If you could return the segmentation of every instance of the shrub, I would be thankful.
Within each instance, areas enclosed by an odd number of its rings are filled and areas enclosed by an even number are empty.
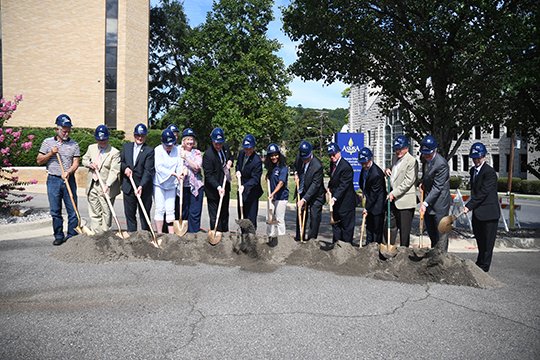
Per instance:
[[[456,189],[460,188],[460,187],[462,183],[462,178],[458,176],[451,176],[449,180],[450,180],[450,188],[452,189]]]
[[[497,186],[497,191],[500,192],[507,192],[508,190],[507,184],[508,182],[508,178],[504,177],[502,177],[498,179]],[[520,178],[512,178],[512,192],[516,193],[520,193],[522,190],[522,184],[523,180]]]
[[[523,180],[521,183],[521,192],[525,194],[540,194],[540,180]]]

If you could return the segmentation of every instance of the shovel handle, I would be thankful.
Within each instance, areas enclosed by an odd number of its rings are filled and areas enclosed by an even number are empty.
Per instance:
[[[73,196],[72,190],[67,179],[64,175],[65,175],[65,170],[59,153],[56,153],[57,158],[62,172],[62,178],[63,178],[70,197],[70,199],[78,220],[78,227],[82,226],[81,225],[81,221],[80,214],[79,212]]]
[[[224,196],[224,194],[222,195],[220,195],[220,199],[218,205],[218,210],[215,223],[214,232],[214,237],[217,230],[218,222],[219,224],[219,219],[221,212],[222,205]],[[222,189],[226,190],[225,189],[227,178],[224,174],[223,184],[222,185]]]
[[[137,188],[135,183],[131,175],[130,174],[129,179],[130,181],[135,193],[135,195],[139,203],[141,210],[150,229],[154,241],[155,243],[157,238],[150,220],[148,214],[140,197],[136,192]]]
[[[110,209],[112,215],[118,228],[119,233],[122,234],[122,230],[118,219],[112,203],[109,196],[106,192],[105,189],[106,191],[105,185],[102,180],[98,170],[94,169],[97,175],[99,184],[103,191],[105,196],[104,196]]]

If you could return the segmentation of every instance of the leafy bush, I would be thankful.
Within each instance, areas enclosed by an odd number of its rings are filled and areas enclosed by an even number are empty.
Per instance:
[[[502,177],[498,179],[497,187],[497,191],[500,192],[507,192],[508,190],[508,178],[504,177]],[[512,178],[512,192],[516,193],[520,193],[521,192],[522,184],[523,180],[520,178]]]
[[[458,176],[451,176],[449,180],[450,180],[450,188],[452,189],[456,189],[460,188],[460,187],[462,183],[462,178]]]
[[[13,162],[13,166],[37,166],[36,158],[42,143],[44,139],[54,136],[55,134],[54,128],[22,128],[22,135],[25,136],[30,134],[34,134],[33,144],[30,150],[26,153],[19,155]],[[74,128],[69,136],[79,143],[81,153],[81,157],[85,154],[89,145],[95,143],[94,133],[94,129],[84,128]],[[110,145],[120,150],[125,142],[125,134],[123,131],[115,130],[110,130]]]
[[[540,180],[523,180],[521,183],[521,192],[525,194],[540,194]]]
[[[156,129],[149,129],[146,141],[146,144],[153,148],[154,148],[160,144],[161,144],[161,134],[162,130]]]

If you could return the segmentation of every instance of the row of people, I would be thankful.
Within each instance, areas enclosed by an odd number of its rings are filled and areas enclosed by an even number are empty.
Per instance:
[[[148,214],[154,201],[154,221],[159,233],[163,229],[173,233],[173,220],[178,219],[180,210],[188,222],[188,232],[199,232],[203,198],[206,192],[210,228],[216,224],[217,231],[228,232],[231,183],[232,155],[221,128],[214,128],[210,135],[211,144],[203,154],[197,148],[196,136],[192,129],[180,130],[173,124],[162,132],[162,144],[153,149],[145,143],[148,130],[144,124],[138,124],[134,130],[134,141],[123,145],[121,152],[109,144],[109,131],[105,125],[98,126],[95,131],[96,143],[89,146],[81,162],[89,171],[86,190],[89,204],[90,227],[93,232],[103,232],[111,227],[112,215],[105,198],[113,202],[121,189],[124,194],[124,209],[128,231],[137,231],[138,196]],[[418,180],[418,163],[410,153],[408,139],[400,134],[394,141],[392,167],[383,170],[373,162],[373,152],[367,147],[360,150],[358,159],[362,166],[359,183],[364,198],[363,215],[366,219],[366,243],[383,242],[386,202],[390,200],[392,221],[395,225],[394,237],[399,230],[400,245],[409,247],[412,222],[417,204],[417,184],[421,185],[420,213],[425,216],[425,223],[432,246],[446,252],[448,247],[447,235],[438,233],[437,226],[442,218],[448,214],[451,202],[449,180],[450,170],[447,162],[437,151],[438,143],[430,134],[420,142],[420,151],[423,161],[422,179]],[[321,249],[330,251],[338,240],[348,242],[355,246],[361,245],[353,237],[356,222],[355,209],[358,203],[353,184],[353,170],[350,164],[342,158],[339,146],[334,143],[328,144],[327,151],[331,161],[328,188],[323,184],[324,173],[321,161],[314,155],[312,144],[303,140],[299,147],[299,154],[295,163],[296,205],[302,215],[297,217],[296,240],[307,241],[318,238],[322,208],[327,198],[333,209],[332,242],[322,242]],[[56,120],[56,135],[43,141],[37,159],[38,165],[46,164],[48,173],[47,186],[55,237],[54,244],[58,245],[76,234],[77,218],[66,193],[65,182],[69,183],[76,201],[76,185],[73,175],[79,166],[80,150],[78,144],[69,137],[72,125],[70,117],[62,113]],[[486,271],[489,270],[499,214],[496,191],[496,173],[485,162],[486,150],[482,143],[475,143],[471,149],[470,156],[476,165],[471,171],[472,196],[464,211],[473,210],[473,227],[480,249],[477,264]],[[261,184],[263,169],[262,159],[255,151],[256,139],[248,133],[242,141],[242,149],[237,158],[235,171],[242,199],[238,216],[250,219],[256,229],[259,200],[263,192]],[[277,237],[285,234],[285,211],[289,195],[288,182],[288,170],[285,159],[277,144],[269,144],[265,163],[269,193],[277,223],[268,225],[269,244],[277,245]],[[64,238],[60,205],[63,199],[68,215],[68,233]],[[140,215],[141,229],[150,230],[144,218]],[[486,169],[480,177],[473,169]],[[220,202],[222,206],[219,219],[216,219]],[[57,159],[62,159],[63,170]]]

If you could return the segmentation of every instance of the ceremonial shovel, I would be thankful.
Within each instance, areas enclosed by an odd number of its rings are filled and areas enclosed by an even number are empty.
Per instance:
[[[81,219],[80,214],[77,208],[77,206],[74,200],[73,194],[67,178],[64,177],[65,171],[59,153],[56,153],[57,158],[61,168],[62,174],[62,178],[63,178],[70,197],[71,202],[77,217],[78,223],[74,230],[78,233],[81,234],[83,233],[87,235],[95,235],[93,231],[87,227],[81,225]]]
[[[140,207],[141,210],[150,229],[152,236],[153,240],[152,245],[158,248],[160,247],[155,233],[150,220],[148,214],[140,197],[136,192],[137,188],[132,176],[129,176],[129,178],[137,199],[139,203]]]
[[[390,198],[387,201],[387,240],[386,244],[380,244],[379,249],[381,255],[385,258],[390,258],[396,256],[397,250],[395,246],[391,244],[391,216],[390,212],[391,208]],[[391,190],[390,178],[388,178],[388,194]]]
[[[115,234],[119,237],[124,239],[129,238],[129,234],[126,232],[121,230],[121,227],[112,203],[109,196],[106,192],[106,188],[97,169],[94,169],[95,173],[97,174],[98,180],[104,194],[104,196],[110,209],[112,215],[115,221],[118,228],[118,232]]]
[[[270,225],[274,225],[279,223],[278,222],[275,217],[275,209],[273,205],[273,203],[268,197],[268,205],[267,210],[268,208],[267,215],[267,219],[266,223]],[[271,191],[270,185],[270,181],[268,178],[267,180],[268,196],[270,195]]]
[[[438,225],[438,231],[443,234],[450,232],[453,228],[453,224],[457,218],[458,218],[465,214],[465,213],[466,212],[462,211],[457,215],[450,215],[443,217],[440,221]]]
[[[330,191],[327,191],[327,196],[329,205],[330,215],[330,224],[332,225],[337,223],[340,221],[335,221],[333,215],[333,210],[332,195]]]
[[[220,199],[218,205],[218,210],[215,223],[215,226],[213,230],[209,230],[208,235],[208,242],[212,245],[216,245],[220,242],[222,237],[222,233],[221,232],[217,232],[217,228],[223,203],[224,193],[220,195]],[[224,174],[223,184],[222,185],[222,189],[226,190],[225,189],[227,178]]]
[[[181,178],[179,185],[180,189],[179,190],[179,196],[180,200],[179,205],[179,220],[174,220],[173,225],[173,230],[175,234],[181,237],[187,233],[188,229],[188,221],[186,220],[182,220],[183,198],[183,184],[184,180],[182,179]]]

